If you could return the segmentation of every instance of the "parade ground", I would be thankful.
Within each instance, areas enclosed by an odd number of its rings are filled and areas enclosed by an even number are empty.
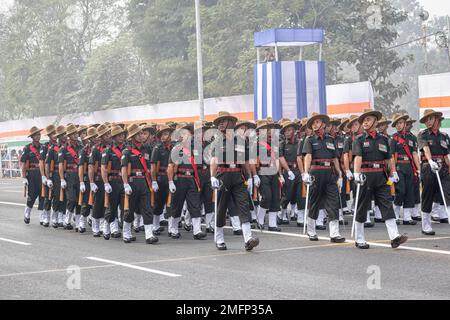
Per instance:
[[[119,239],[93,238],[89,228],[85,234],[40,226],[36,207],[33,211],[30,226],[23,223],[24,198],[21,180],[0,180],[0,299],[175,299],[179,300],[230,299],[248,299],[252,300],[279,299],[450,299],[450,279],[448,275],[450,263],[450,226],[446,224],[432,224],[437,236],[427,237],[422,235],[420,226],[399,226],[400,232],[409,234],[409,241],[398,249],[391,249],[385,225],[378,223],[371,229],[366,229],[366,238],[372,247],[368,250],[357,250],[350,238],[351,216],[345,216],[349,223],[344,230],[341,225],[341,234],[347,238],[347,242],[342,244],[330,244],[327,231],[318,231],[321,240],[313,243],[301,234],[302,230],[292,221],[289,226],[283,224],[281,233],[254,231],[260,240],[260,245],[251,252],[244,252],[242,236],[235,236],[229,228],[224,233],[228,251],[217,251],[211,234],[203,241],[194,240],[191,233],[182,230],[182,238],[178,240],[169,239],[166,231],[159,237],[160,241],[157,245],[146,245],[143,232],[137,234],[137,243],[125,244]]]

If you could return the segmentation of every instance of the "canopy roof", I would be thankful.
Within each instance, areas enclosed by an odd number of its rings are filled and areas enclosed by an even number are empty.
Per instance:
[[[255,47],[286,46],[305,46],[318,43],[323,43],[324,33],[323,29],[276,29],[271,29],[260,32],[256,32],[254,35],[254,39]]]

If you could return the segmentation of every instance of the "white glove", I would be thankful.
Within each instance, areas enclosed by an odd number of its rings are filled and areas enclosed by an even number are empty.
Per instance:
[[[254,175],[253,178],[254,185],[258,188],[260,185],[261,181],[258,175]]]
[[[364,184],[363,175],[360,173],[354,173],[355,184],[356,183],[361,185]]]
[[[354,177],[352,172],[349,170],[348,171],[347,169],[346,174],[348,180],[353,180]]]
[[[80,182],[80,192],[83,193],[86,191],[86,187],[84,183],[85,182]]]
[[[124,184],[124,190],[127,195],[131,195],[132,193],[132,189],[130,185],[128,184]]]
[[[66,189],[67,185],[67,183],[63,178],[61,181],[61,187],[62,189]]]
[[[343,181],[342,177],[339,177],[337,181],[337,183],[339,190],[341,190],[343,185]]]
[[[108,183],[107,182],[104,186],[105,190],[105,192],[109,194],[112,193],[112,188],[110,184]]]
[[[280,175],[279,178],[279,180],[283,186],[285,184],[285,180],[283,175]]]
[[[430,166],[432,171],[435,172],[439,171],[439,166],[436,162],[432,160],[428,160],[428,162]]]
[[[394,183],[398,183],[400,179],[397,172],[393,172],[393,181]]]
[[[47,181],[47,185],[50,189],[53,188],[53,183],[51,179],[48,179]]]
[[[305,184],[310,185],[312,184],[312,179],[310,174],[308,173],[303,173],[302,176],[302,180]]]
[[[42,183],[44,186],[47,185],[47,180],[46,176],[42,176],[41,179],[42,179]]]
[[[253,179],[251,178],[250,177],[247,181],[247,189],[250,194],[251,195],[252,195],[253,189]]]
[[[157,181],[152,181],[152,188],[154,192],[156,192],[160,189],[159,188]]]
[[[29,183],[27,179],[25,178],[23,178],[23,184],[24,186],[28,186]]]
[[[389,177],[388,179],[389,183],[389,185],[391,185],[395,183],[395,179],[393,177]]]
[[[214,177],[211,177],[211,187],[214,189],[219,189],[220,187],[220,183],[218,179]]]
[[[98,190],[98,188],[96,184],[94,183],[90,183],[90,188],[92,192],[96,193]]]
[[[169,189],[171,193],[177,192],[176,191],[176,187],[173,181],[169,181]]]
[[[288,179],[292,181],[295,180],[295,175],[292,171],[288,171]]]

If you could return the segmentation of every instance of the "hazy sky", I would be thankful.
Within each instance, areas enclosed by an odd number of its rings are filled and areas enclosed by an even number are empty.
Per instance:
[[[450,1],[448,0],[418,0],[427,11],[429,11],[431,16],[436,15],[449,15],[450,17]]]

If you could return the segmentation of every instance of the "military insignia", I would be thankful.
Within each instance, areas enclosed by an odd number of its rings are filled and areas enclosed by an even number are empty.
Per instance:
[[[387,152],[387,146],[383,144],[379,144],[379,150],[382,152]]]
[[[144,156],[145,160],[149,160],[149,154],[146,153]]]
[[[371,144],[367,141],[366,143],[365,141],[363,146],[365,147],[369,147],[370,145]]]
[[[414,142],[413,141],[409,141],[409,146],[412,147],[414,146]]]
[[[440,143],[443,148],[448,148],[447,142],[445,140],[441,140],[441,142]]]
[[[335,147],[333,143],[326,143],[328,149],[335,150]]]
[[[433,140],[427,140],[427,141],[430,146],[433,145]]]

